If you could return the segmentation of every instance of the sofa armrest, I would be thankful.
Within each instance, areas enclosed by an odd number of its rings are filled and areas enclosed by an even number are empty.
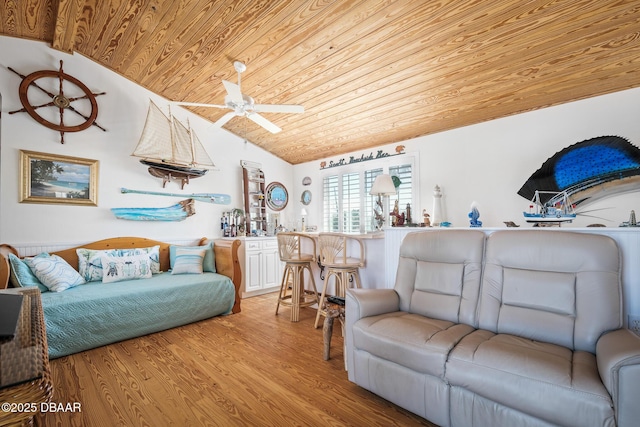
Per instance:
[[[596,355],[599,373],[602,380],[613,400],[617,423],[619,427],[635,425],[640,418],[640,407],[637,403],[637,399],[640,394],[640,337],[627,329],[619,329],[603,335],[598,341],[596,347]]]
[[[353,340],[353,326],[359,319],[391,312],[399,311],[399,297],[395,290],[391,289],[373,289],[349,288],[346,290],[345,307],[345,348],[348,377],[350,381],[355,382],[355,365],[354,354],[355,348]]]
[[[355,321],[362,318],[392,312],[399,311],[399,297],[397,293],[394,289],[375,289],[349,288],[346,293],[346,315]]]

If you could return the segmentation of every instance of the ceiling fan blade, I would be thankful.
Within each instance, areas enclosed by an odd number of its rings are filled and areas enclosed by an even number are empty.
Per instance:
[[[225,80],[221,80],[226,90],[231,101],[238,105],[243,105],[244,101],[239,85],[230,82]]]
[[[220,105],[203,103],[185,102],[175,102],[176,105],[183,106],[203,107],[224,108],[224,109],[229,108],[225,105]]]
[[[260,104],[254,104],[254,111],[259,112],[289,113],[304,113],[304,107],[301,105],[290,105]]]
[[[215,122],[213,126],[219,128],[220,128],[234,117],[236,116],[236,112],[228,112]]]
[[[247,113],[247,118],[248,118],[264,128],[274,134],[279,132],[283,130],[265,118],[256,113]]]

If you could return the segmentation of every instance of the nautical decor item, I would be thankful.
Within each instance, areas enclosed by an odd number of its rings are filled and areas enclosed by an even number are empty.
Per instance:
[[[480,215],[479,211],[477,207],[477,203],[473,202],[471,205],[471,212],[469,212],[468,216],[470,219],[470,227],[474,228],[475,227],[482,227],[482,221],[479,220]]]
[[[225,194],[211,193],[194,193],[190,194],[168,193],[156,192],[150,191],[134,190],[123,188],[120,189],[122,194],[128,193],[154,195],[167,196],[182,197],[186,196],[197,201],[205,202],[210,203],[227,205],[231,203],[231,199],[230,195]]]
[[[427,209],[423,209],[423,222],[421,225],[421,226],[426,227],[430,227],[431,225],[431,221],[429,213],[425,210]]]
[[[288,202],[288,193],[284,185],[278,182],[271,182],[266,188],[265,193],[266,201],[266,205],[271,209],[275,211],[280,211],[285,208]]]
[[[89,88],[76,78],[63,72],[63,61],[61,59],[59,70],[45,70],[37,71],[25,76],[9,67],[8,69],[23,79],[19,87],[19,98],[24,108],[8,113],[12,114],[22,112],[26,112],[39,123],[60,133],[60,142],[64,145],[64,133],[82,131],[93,125],[106,132],[106,129],[95,123],[98,113],[98,106],[95,98],[106,92],[92,93]],[[65,119],[64,115],[67,110],[75,114],[71,120]],[[52,107],[56,110],[48,110],[49,114],[45,113],[45,107]],[[74,105],[73,102],[85,100]],[[35,110],[42,109],[42,114]],[[47,97],[51,98],[46,103]]]
[[[571,222],[577,215],[574,210],[574,206],[569,201],[566,191],[560,192],[541,191],[536,190],[533,198],[529,207],[529,212],[523,212],[526,221],[530,223],[552,223]],[[551,194],[551,197],[546,197],[547,202],[542,202],[542,196]]]
[[[622,222],[619,227],[636,227],[640,226],[637,222],[636,219],[635,211],[631,209],[629,219],[627,222]]]
[[[120,219],[142,221],[181,221],[195,214],[194,201],[193,199],[186,199],[176,204],[163,208],[113,208],[111,209],[115,216]]]
[[[640,149],[624,138],[616,136],[601,136],[574,144],[560,151],[547,160],[525,183],[517,193],[525,198],[532,201],[536,196],[537,190],[543,189],[546,191],[538,193],[540,204],[552,207],[567,200],[566,206],[581,207],[602,198],[626,192],[640,190]]]
[[[163,113],[157,105],[151,99],[144,127],[139,141],[132,155],[141,158],[140,163],[149,166],[148,171],[153,177],[163,178],[163,187],[172,179],[180,181],[182,189],[188,183],[190,179],[200,177],[204,175],[215,166],[195,133],[190,127],[189,123],[185,126],[169,112],[168,116]]]
[[[436,185],[433,192],[433,213],[431,223],[434,226],[441,226],[441,222],[443,221],[442,214],[442,193],[440,187]]]

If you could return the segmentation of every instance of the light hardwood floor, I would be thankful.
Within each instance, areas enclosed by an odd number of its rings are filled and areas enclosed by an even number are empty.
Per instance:
[[[398,407],[348,381],[343,362],[343,340],[338,322],[333,332],[330,361],[323,361],[322,328],[314,329],[315,309],[302,308],[298,324],[289,322],[289,308],[281,308],[279,315],[275,315],[276,293],[243,300],[242,313],[207,320],[162,332],[102,347],[51,361],[54,390],[53,402],[65,408],[79,403],[82,412],[50,412],[39,418],[41,426],[150,426],[339,426],[434,426],[425,420]]]

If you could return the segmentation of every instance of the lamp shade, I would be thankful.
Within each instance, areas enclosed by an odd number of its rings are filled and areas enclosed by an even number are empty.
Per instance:
[[[388,196],[396,194],[396,190],[391,176],[387,174],[381,174],[376,177],[372,187],[369,194],[374,195],[379,195]]]
[[[301,215],[303,216],[307,215],[307,212],[305,208],[302,208],[300,212]]]

